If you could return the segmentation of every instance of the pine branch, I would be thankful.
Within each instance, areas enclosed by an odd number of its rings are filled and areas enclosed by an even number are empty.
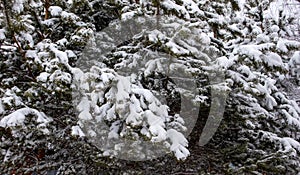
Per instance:
[[[12,26],[10,19],[9,13],[8,11],[9,7],[8,9],[9,6],[6,0],[3,0],[4,7],[4,11],[6,19],[7,24],[9,29],[10,34],[11,32],[12,39],[17,45],[17,47],[22,56],[25,57],[25,55],[24,51],[21,46],[16,37],[15,38],[15,33]]]
[[[40,20],[39,20],[37,15],[35,11],[33,10],[31,11],[33,15],[36,22],[37,26],[39,30],[36,29],[36,31],[40,39],[41,40],[45,39],[45,36],[43,34],[43,30]]]

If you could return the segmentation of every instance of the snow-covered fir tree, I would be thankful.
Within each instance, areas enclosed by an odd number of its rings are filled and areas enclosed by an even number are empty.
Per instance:
[[[180,160],[184,160],[190,155],[189,148],[196,148],[202,133],[206,132],[205,127],[215,102],[222,102],[227,95],[225,112],[221,124],[212,140],[205,146],[222,154],[222,173],[237,174],[243,173],[266,174],[299,173],[300,154],[300,108],[284,90],[284,82],[291,76],[298,75],[299,50],[300,46],[297,14],[291,15],[286,7],[287,2],[266,0],[261,1],[251,0],[240,1],[230,0],[164,0],[146,1],[116,0],[76,0],[72,1],[34,0],[2,0],[0,16],[0,57],[1,63],[0,68],[0,150],[0,172],[5,174],[48,173],[52,171],[60,174],[119,173],[117,158],[136,160],[151,159],[168,152]],[[215,99],[213,94],[224,94],[219,96]]]

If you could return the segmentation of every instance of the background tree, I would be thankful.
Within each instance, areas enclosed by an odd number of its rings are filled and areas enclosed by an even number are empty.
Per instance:
[[[282,1],[261,1],[247,0],[243,2],[225,0],[211,1],[189,0],[166,0],[154,3],[146,1],[134,2],[125,0],[117,1],[90,1],[86,0],[62,1],[5,0],[0,3],[2,10],[0,14],[0,58],[1,62],[0,111],[1,162],[0,171],[5,174],[17,173],[30,174],[34,172],[41,174],[54,170],[59,174],[81,174],[109,172],[118,173],[121,167],[129,173],[133,173],[134,169],[129,169],[130,163],[116,160],[118,156],[136,156],[142,158],[153,154],[144,152],[134,145],[127,145],[125,155],[118,142],[113,141],[117,138],[130,138],[134,144],[142,139],[148,144],[160,145],[161,150],[167,149],[178,159],[186,159],[189,154],[192,158],[194,149],[203,149],[208,154],[214,152],[219,165],[223,167],[220,173],[248,173],[265,174],[299,173],[299,114],[300,110],[295,101],[290,100],[281,84],[287,78],[290,67],[296,75],[300,43],[296,41],[299,36],[299,30],[293,30],[297,24],[297,17],[289,15],[282,6]],[[197,146],[200,135],[208,118],[212,100],[211,91],[216,90],[229,94],[223,122],[210,143],[203,148]],[[133,33],[128,29],[105,35],[105,28],[135,20],[134,27],[148,26],[143,21],[135,21],[140,16],[150,18],[154,15],[161,15],[160,20],[145,31],[138,33]],[[186,128],[184,122],[190,122],[189,114],[179,114],[185,107],[182,102],[186,98],[192,99],[194,103],[192,114],[200,107],[198,119],[191,135],[187,139],[182,135],[189,131],[193,128]],[[179,83],[170,73],[178,71],[183,74],[192,75],[195,81],[197,93],[185,86],[186,82]],[[211,70],[224,72],[226,81],[212,85]],[[114,35],[123,34],[125,42],[110,45]],[[93,144],[92,136],[103,141],[107,147],[100,148]],[[108,53],[104,55],[94,46],[111,46]],[[86,56],[90,53],[103,56],[95,61]],[[91,65],[87,68],[80,67],[81,62]],[[148,162],[144,162],[142,166],[153,166]],[[164,162],[169,161],[168,157],[160,160]],[[178,171],[170,168],[168,173]],[[128,73],[128,68],[136,71]],[[174,160],[169,166],[175,166]]]

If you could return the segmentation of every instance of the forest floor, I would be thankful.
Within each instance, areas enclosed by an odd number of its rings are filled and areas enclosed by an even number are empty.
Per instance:
[[[216,174],[226,174],[224,171],[224,167],[222,167],[222,161],[221,154],[215,150],[210,149],[205,147],[195,146],[192,148],[190,148],[190,156],[184,161],[179,161],[171,155],[167,155],[150,161],[136,162],[127,162],[129,161],[124,162],[121,172],[119,170],[118,174],[130,175],[132,174],[155,175],[157,174],[162,175],[183,175]]]

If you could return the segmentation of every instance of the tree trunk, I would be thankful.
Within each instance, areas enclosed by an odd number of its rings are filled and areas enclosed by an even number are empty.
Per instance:
[[[200,105],[198,117],[195,125],[193,129],[188,138],[189,142],[189,147],[192,148],[198,146],[199,140],[205,125],[209,115],[210,108],[206,106],[202,105]]]

